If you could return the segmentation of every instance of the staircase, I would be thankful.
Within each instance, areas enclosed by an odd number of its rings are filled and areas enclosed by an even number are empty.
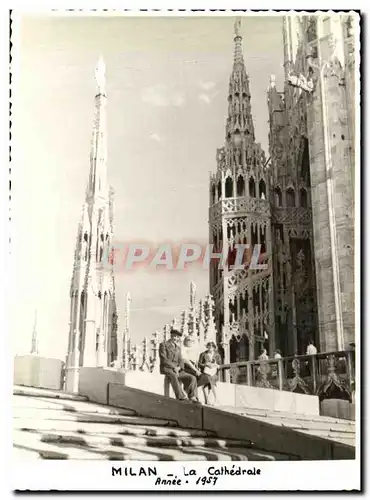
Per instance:
[[[327,439],[355,447],[356,443],[355,426],[355,422],[353,421],[338,419],[324,416],[306,415],[300,415],[291,413],[283,412],[250,409],[246,408],[222,407],[222,410],[248,417],[256,419],[260,421],[283,427],[287,427],[304,434],[321,437]]]
[[[286,454],[261,450],[250,441],[235,439],[219,439],[215,432],[177,426],[176,422],[169,419],[142,417],[132,410],[91,403],[86,397],[69,394],[63,392],[15,386],[13,392],[13,430],[14,458],[19,459],[54,459],[172,461],[242,461],[289,460],[294,458]],[[187,406],[192,403],[180,403]]]

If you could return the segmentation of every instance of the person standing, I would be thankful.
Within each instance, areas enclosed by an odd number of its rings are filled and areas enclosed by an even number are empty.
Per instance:
[[[209,398],[211,391],[214,399],[214,405],[217,401],[217,397],[216,388],[218,380],[218,375],[217,375],[219,367],[221,364],[221,359],[217,351],[217,345],[213,342],[208,342],[206,345],[206,351],[200,354],[198,365],[202,373],[198,381],[198,387],[203,387],[203,391],[206,404],[209,404]]]
[[[314,341],[310,340],[307,347],[306,355],[313,355],[317,354],[317,349],[313,343],[313,342]]]
[[[194,375],[185,372],[184,367],[184,361],[181,352],[181,341],[182,333],[175,329],[171,329],[170,339],[161,343],[159,347],[160,367],[160,373],[165,375],[169,380],[177,399],[183,401],[187,399],[192,402],[198,402],[196,396],[197,383],[196,378]],[[183,391],[181,384],[185,387]]]

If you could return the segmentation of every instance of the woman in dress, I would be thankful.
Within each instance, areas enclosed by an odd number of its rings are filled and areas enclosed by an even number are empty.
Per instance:
[[[198,381],[198,387],[203,387],[203,391],[205,400],[205,404],[209,404],[209,397],[212,390],[213,397],[214,401],[213,404],[215,404],[217,400],[217,396],[216,389],[218,378],[217,372],[221,363],[221,359],[217,351],[217,345],[213,342],[208,342],[206,346],[206,351],[201,354],[199,358],[198,366],[202,373]]]

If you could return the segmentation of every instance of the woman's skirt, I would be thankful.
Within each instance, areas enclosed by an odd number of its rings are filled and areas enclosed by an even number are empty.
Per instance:
[[[198,379],[197,382],[197,386],[200,387],[204,386],[204,387],[208,386],[211,388],[216,386],[218,381],[218,377],[216,373],[216,375],[210,375],[203,373],[202,373]]]

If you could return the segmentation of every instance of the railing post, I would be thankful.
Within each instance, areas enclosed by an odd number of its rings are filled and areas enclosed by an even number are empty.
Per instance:
[[[252,368],[252,364],[251,362],[247,362],[247,385],[251,386],[253,385]]]
[[[283,361],[282,359],[278,359],[277,365],[278,369],[278,378],[279,390],[282,391],[283,389],[283,383],[284,379],[283,374]]]
[[[313,355],[311,358],[311,366],[312,378],[313,394],[316,394],[317,390],[317,372],[316,355]]]
[[[229,383],[230,383],[230,367],[226,367],[228,368],[225,368],[223,372],[223,376],[224,382]]]
[[[351,399],[353,399],[352,392],[353,392],[352,388],[353,382],[355,379],[354,374],[354,370],[352,360],[352,356],[354,356],[354,351],[350,351],[346,353],[347,366],[348,378],[349,389],[351,394]]]

